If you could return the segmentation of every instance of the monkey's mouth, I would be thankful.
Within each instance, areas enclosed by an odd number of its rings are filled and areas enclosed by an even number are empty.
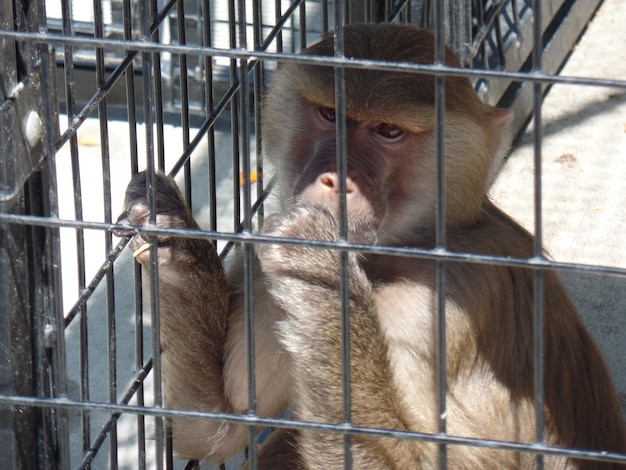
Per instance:
[[[150,249],[151,245],[150,243],[143,243],[133,254],[133,258],[137,258],[140,255],[146,251],[147,251]]]
[[[152,245],[147,239],[142,236],[137,235],[131,240],[129,245],[133,253],[133,258],[137,259],[139,257],[143,254],[149,251]],[[173,237],[164,237],[158,239],[157,246],[158,250],[165,248],[169,248],[173,243]]]

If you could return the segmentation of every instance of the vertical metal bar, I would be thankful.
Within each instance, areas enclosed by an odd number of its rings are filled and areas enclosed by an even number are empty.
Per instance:
[[[519,32],[520,28],[519,8],[517,2],[517,0],[511,0],[511,8],[513,16],[513,22],[515,27],[514,29],[516,33]]]
[[[345,87],[345,71],[344,67],[335,67],[335,98],[337,163],[337,170],[339,178],[339,215],[340,237],[346,240],[347,236],[347,208],[346,187],[347,165],[347,142],[346,115],[345,104],[346,106]],[[343,15],[342,2],[336,2],[334,6],[334,54],[336,58],[344,58]]]
[[[503,69],[506,69],[506,56],[504,46],[504,39],[502,33],[502,29],[500,23],[500,21],[496,18],[494,25],[496,40],[496,45],[498,52],[499,59],[500,65]]]
[[[274,0],[275,12],[275,24],[278,24],[281,18],[282,14],[282,0]],[[283,52],[283,29],[281,28],[276,37],[276,52]]]
[[[44,265],[51,269],[50,277],[45,280],[48,284],[44,286],[43,305],[36,306],[44,312],[43,342],[45,359],[44,364],[47,375],[43,396],[51,398],[67,398],[67,380],[64,323],[62,307],[60,257],[60,242],[58,230],[50,228],[45,230],[46,246],[44,254]],[[52,447],[53,455],[46,456],[45,468],[69,468],[70,463],[69,450],[69,431],[67,411],[55,408],[51,408],[44,414],[46,418],[46,438]],[[55,165],[54,159],[45,159],[48,164],[45,171],[47,182],[42,178],[39,183],[43,182],[44,190],[48,197],[48,201],[43,200],[43,213],[53,217],[58,217]],[[41,186],[34,190],[37,194],[41,193]],[[43,281],[43,276],[39,276],[39,281]],[[55,463],[51,465],[50,459]],[[50,91],[49,86],[46,91]]]
[[[125,79],[125,84],[129,133],[129,150],[130,152],[131,174],[136,174],[139,168],[138,163],[137,132],[137,115],[136,111],[137,107],[136,102],[134,76],[134,64],[131,62],[124,73]],[[123,10],[123,18],[124,40],[130,40],[133,38],[132,27],[131,0],[123,0],[122,6]],[[131,51],[125,51],[127,55]]]
[[[135,331],[135,374],[144,368],[144,342],[142,268],[138,263],[134,263],[134,309]],[[130,167],[131,174],[136,174],[139,168],[138,159],[137,136],[137,120],[134,75],[134,65],[131,63],[125,73],[126,97],[129,135]],[[142,470],[146,468],[146,451],[145,442],[146,438],[145,427],[145,416],[137,413],[137,469]],[[124,39],[129,40],[133,37],[132,30],[131,0],[122,0]],[[141,381],[135,394],[136,406],[145,406],[145,393],[143,381]]]
[[[240,59],[238,68],[240,85],[239,92],[240,126],[239,125],[243,179],[243,232],[248,234],[252,232],[251,211],[250,158],[250,144],[249,137],[250,113],[248,67],[248,59]],[[254,307],[253,286],[253,247],[249,242],[243,245],[244,251],[244,295],[247,353],[248,405],[248,415],[256,416],[255,347],[253,311]],[[238,0],[237,5],[238,31],[238,47],[242,50],[247,50],[247,25],[246,4],[245,0]],[[255,426],[249,426],[248,464],[251,469],[256,469],[257,465],[256,436],[256,430]],[[253,15],[257,14],[254,8]],[[253,19],[258,21],[258,17]]]
[[[437,172],[437,198],[436,243],[437,249],[442,250],[446,248],[446,208],[445,125],[445,77],[438,75],[435,79],[435,129]],[[447,370],[446,347],[446,308],[445,295],[446,289],[445,260],[438,260],[436,273],[437,281],[437,363],[438,407],[438,430],[440,434],[446,434],[446,399],[447,389],[446,374]],[[435,59],[435,64],[442,65],[445,57],[444,2],[437,2],[434,9]],[[447,468],[447,445],[439,444],[439,467],[443,469]]]
[[[49,272],[47,276],[48,284],[44,289],[43,321],[38,325],[37,346],[38,350],[37,358],[41,361],[39,371],[43,371],[43,366],[47,365],[44,348],[53,347],[53,369],[49,371],[51,384],[49,397],[67,397],[67,378],[66,361],[61,272],[60,237],[58,229],[49,228],[45,230],[47,246],[44,255],[44,262]],[[45,164],[45,179],[44,192],[47,197],[43,198],[44,212],[53,218],[59,218],[56,172],[56,159],[55,140],[59,129],[53,129],[54,123],[58,125],[56,105],[50,98],[56,96],[56,90],[53,79],[55,69],[54,50],[45,44],[40,44],[39,51],[43,76],[41,82],[43,98],[43,110],[45,121],[48,125],[43,127],[43,144],[46,155]],[[42,414],[50,420],[46,424],[53,429],[55,434],[56,454],[55,459],[57,468],[70,468],[70,454],[69,425],[66,411],[61,409],[51,409]],[[41,33],[47,32],[44,0],[38,0],[37,5],[39,16]],[[37,396],[46,396],[48,391],[42,390],[45,380],[39,380]],[[49,466],[49,461],[39,463]],[[40,455],[45,458],[43,451]]]
[[[89,401],[90,397],[89,382],[89,365],[87,307],[86,303],[80,306],[79,329],[79,362],[80,384],[80,401]],[[70,125],[75,114],[75,91],[73,49],[72,45],[64,45],[64,60],[66,107],[68,125]],[[77,136],[74,132],[70,139],[70,153],[74,198],[74,204],[75,220],[83,221],[82,198],[82,192],[80,176],[80,169]],[[84,289],[86,284],[84,231],[77,228],[76,233],[77,267],[77,280],[79,293]],[[81,422],[82,448],[83,453],[88,451],[90,447],[90,415],[89,410],[80,410]],[[61,0],[63,35],[72,36],[72,13],[70,0]]]
[[[209,228],[214,231],[217,230],[217,208],[216,193],[215,130],[213,125],[207,132],[208,164],[208,201],[210,212]],[[205,91],[207,116],[213,111],[214,105],[213,70],[212,56],[204,56],[205,83]],[[201,0],[202,4],[203,36],[203,44],[208,47],[212,47],[212,40],[211,25],[212,21],[210,0]],[[217,242],[213,241],[214,245]]]
[[[259,200],[263,196],[264,186],[263,161],[261,136],[262,132],[262,122],[258,105],[256,107],[257,112],[254,113],[254,126],[256,149],[256,199]],[[254,30],[254,50],[260,49],[263,39],[263,25],[262,4],[260,0],[253,0],[254,12],[253,24]],[[254,68],[253,99],[255,105],[261,102],[263,91],[263,79],[265,70],[263,61],[259,61]],[[257,211],[257,224],[259,228],[263,226],[264,218],[264,207],[262,204]],[[280,17],[281,8],[280,1],[275,1],[276,13],[275,18],[277,22]],[[280,46],[282,51],[282,28],[277,37],[280,38]]]
[[[156,52],[152,54],[153,105],[151,109],[155,132],[156,141],[151,140],[149,145],[156,145],[156,168],[148,162],[148,202],[150,213],[150,224],[156,226],[156,201],[155,196],[156,188],[155,171],[165,171],[164,112],[161,61],[161,52]],[[158,237],[149,237],[151,248],[151,273],[150,294],[152,306],[153,350],[155,376],[154,374],[155,406],[163,407],[161,344],[160,339],[160,320],[158,290]],[[161,460],[158,465],[162,465],[168,469],[172,468],[172,436],[167,421],[160,416],[157,421],[156,431],[157,437],[157,453]],[[150,7],[150,24],[158,15],[157,0],[151,0]],[[150,41],[159,42],[159,28],[154,28]],[[153,133],[148,128],[148,122],[146,118],[146,132]]]
[[[335,67],[335,104],[336,126],[336,161],[339,184],[339,236],[341,240],[347,240],[348,222],[346,188],[346,180],[348,172],[347,163],[347,135],[346,122],[345,71],[344,67]],[[347,425],[351,425],[351,404],[350,343],[349,294],[348,251],[340,251],[340,291],[342,328],[341,333],[342,356],[343,404],[343,422]],[[344,58],[344,38],[343,34],[344,14],[342,2],[334,2],[334,55],[338,58]],[[344,437],[344,469],[352,469],[352,436],[349,432]]]
[[[321,12],[322,26],[321,24],[322,33],[325,34],[329,29],[329,17],[328,4],[328,0],[322,0],[321,5]]]
[[[241,94],[235,94],[232,99],[230,108],[231,112],[231,132],[233,155],[232,159],[233,173],[233,200],[234,206],[233,217],[233,227],[235,231],[241,222],[241,208],[240,185],[239,181],[240,177],[239,130],[239,101]],[[230,48],[235,49],[237,46],[237,38],[236,29],[237,21],[235,11],[235,0],[229,0],[229,40]],[[230,63],[230,82],[231,86],[236,85],[238,78],[237,60],[231,58]]]
[[[150,262],[150,296],[152,331],[152,350],[154,362],[153,374],[154,390],[154,406],[158,408],[162,407],[163,401],[161,366],[160,331],[159,299],[158,292],[158,238],[154,236],[149,236],[151,264]],[[156,170],[154,162],[153,123],[146,120],[146,125],[148,168],[147,188],[148,202],[150,214],[150,225],[156,226],[155,175]],[[159,470],[163,468],[164,446],[164,419],[160,416],[155,416],[155,440],[156,468]]]
[[[536,269],[534,277],[534,301],[533,316],[534,338],[534,352],[533,356],[536,434],[536,443],[543,443],[544,437],[544,391],[543,387],[544,379],[544,349],[543,324],[544,272]],[[533,83],[534,157],[535,172],[534,187],[534,208],[535,218],[534,257],[539,258],[543,257],[542,224],[542,118],[541,110],[542,100],[542,83]],[[542,60],[543,46],[541,9],[543,3],[539,0],[533,0],[533,37],[532,66],[533,72],[540,72],[542,68]],[[544,468],[544,458],[542,454],[536,454],[536,468],[540,470]]]
[[[114,271],[110,270],[105,274],[106,284],[107,333],[108,353],[108,399],[110,403],[117,403],[117,350],[115,312]],[[98,104],[98,113],[100,128],[103,188],[104,223],[112,223],[111,206],[111,184],[110,171],[108,127],[107,129],[108,117],[106,98]],[[118,463],[117,420],[113,420],[109,434],[109,468],[117,469]],[[98,38],[104,38],[102,11],[102,5],[100,0],[93,0],[94,16],[94,36]],[[103,48],[96,48],[96,77],[98,86],[101,87],[106,81],[105,73],[104,54]],[[105,256],[112,250],[112,237],[110,232],[105,232]]]
[[[179,54],[179,70],[180,88],[182,139],[183,149],[188,149],[190,138],[189,98],[188,75],[187,55],[183,54]],[[177,1],[177,30],[178,42],[181,46],[186,44],[185,16],[184,1]],[[188,158],[184,165],[184,179],[185,183],[184,188],[185,199],[189,207],[192,208],[191,175],[191,162]]]
[[[156,127],[157,167],[159,171],[164,172],[166,167],[165,156],[164,115],[161,58],[161,53],[153,53],[154,85],[154,103],[153,110]],[[181,85],[181,114],[184,149],[189,144],[189,124],[186,56],[180,54],[179,59]],[[161,452],[156,451],[164,461],[165,468],[173,468],[172,438],[171,431],[166,420],[160,418],[160,424],[162,431],[158,436],[164,439]],[[178,44],[185,44],[184,17],[184,1],[178,1],[177,6]],[[151,247],[151,279],[156,279],[157,273],[157,238],[150,239]],[[187,202],[191,207],[190,163],[187,159],[184,166],[185,182],[184,194]],[[161,377],[160,370],[161,363],[160,358],[161,351],[159,338],[156,349],[153,335],[153,354],[159,356],[159,361],[155,363],[155,370],[159,368],[159,374],[155,375],[155,381],[157,376]],[[160,42],[159,29],[155,28],[152,38],[153,42]],[[157,293],[152,287],[157,282],[151,282],[151,298],[158,302]],[[159,390],[160,400],[158,406],[162,406],[163,401],[162,392],[162,385],[159,378]],[[157,12],[156,0],[152,4],[153,13],[151,18],[156,18]],[[151,217],[156,211],[156,207],[152,207],[148,194]],[[153,323],[153,331],[158,329],[158,335],[160,339],[160,328],[155,328]],[[153,180],[154,174],[149,172],[149,180]],[[148,182],[156,190],[154,181]]]
[[[152,89],[154,95],[153,100],[153,113],[156,132],[156,138],[157,166],[158,170],[165,172],[165,159],[164,116],[162,77],[161,62],[161,54],[155,51],[152,56],[153,71],[152,72],[152,80],[154,81]],[[157,0],[152,0],[152,19],[156,18],[157,14]],[[151,39],[154,42],[159,42],[159,29],[156,27]]]
[[[154,128],[155,98],[155,91],[152,79],[157,66],[156,61],[159,53],[142,53],[144,101],[143,105],[146,141],[146,154],[147,172],[146,187],[149,212],[149,221],[150,225],[156,226],[155,175]],[[162,407],[163,399],[161,379],[160,324],[158,286],[158,240],[156,236],[149,236],[150,246],[150,300],[152,327],[153,378],[154,398],[154,407]],[[152,20],[156,15],[155,4],[154,0],[140,0],[141,33],[143,41],[152,41],[156,38],[151,34],[150,28]],[[164,419],[160,416],[155,416],[155,456],[156,470],[162,470],[164,462]]]
[[[483,2],[479,1],[474,3],[475,7],[474,14],[477,18],[478,25],[484,25],[485,23],[484,7]],[[486,52],[486,45],[484,40],[480,41],[479,49],[477,55],[482,58],[482,68],[487,69],[489,68],[489,65]]]
[[[306,4],[304,1],[300,4],[299,11],[299,18],[300,26],[299,24],[300,45],[301,49],[305,49],[307,47],[307,43],[306,30],[307,32],[306,23]]]
[[[134,308],[135,330],[135,375],[144,368],[144,340],[143,307],[142,276],[142,269],[139,263],[134,263],[134,283],[135,287],[134,292]],[[146,438],[145,425],[145,416],[140,413],[137,416],[137,468],[141,470],[146,468],[146,449],[145,442]],[[137,406],[141,407],[145,405],[145,396],[144,383],[142,379],[139,385],[135,397]]]

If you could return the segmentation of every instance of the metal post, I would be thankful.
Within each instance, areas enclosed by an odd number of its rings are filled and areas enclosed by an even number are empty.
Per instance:
[[[0,70],[0,214],[0,334],[0,396],[35,396],[43,398],[61,398],[66,396],[65,355],[62,310],[60,291],[58,229],[12,223],[11,215],[57,216],[56,187],[54,173],[54,140],[58,135],[58,113],[50,104],[56,93],[51,83],[50,52],[49,46],[25,42],[2,41],[0,47],[4,63]],[[66,412],[58,409],[21,406],[5,406],[0,409],[0,469],[69,468],[69,442]],[[2,0],[0,11],[0,26],[3,30],[39,32],[45,26],[45,19],[37,17],[41,4],[37,2],[26,4]]]

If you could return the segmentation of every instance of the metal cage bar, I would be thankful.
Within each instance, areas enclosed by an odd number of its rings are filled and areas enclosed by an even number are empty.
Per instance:
[[[0,287],[0,303],[10,307],[0,315],[0,464],[2,468],[122,468],[120,420],[132,415],[134,468],[182,468],[173,458],[166,420],[177,415],[242,423],[250,426],[248,455],[252,469],[256,462],[257,426],[273,428],[295,427],[344,434],[345,468],[351,468],[351,439],[358,435],[422,440],[440,444],[440,468],[446,468],[446,448],[458,444],[534,453],[540,469],[545,455],[560,455],[626,463],[626,456],[551,447],[543,442],[543,274],[544,270],[580,271],[626,277],[625,269],[550,261],[542,255],[541,103],[547,86],[556,82],[626,89],[625,81],[553,76],[564,57],[561,24],[577,32],[599,2],[514,0],[495,2],[368,1],[362,2],[293,1],[167,1],[93,0],[93,22],[78,21],[71,1],[59,0],[60,17],[45,22],[46,2],[37,3],[40,17],[16,24],[13,8],[25,7],[19,2],[2,2],[12,8],[0,13],[2,47],[10,61],[0,73],[2,96],[0,119],[4,130],[23,135],[13,104],[28,100],[44,115],[41,140],[31,148],[14,147],[11,139],[0,140],[0,271],[6,281]],[[287,243],[340,249],[342,262],[344,422],[339,425],[300,423],[285,417],[267,419],[256,415],[252,260],[254,244],[272,241],[254,233],[253,226],[263,224],[263,208],[274,183],[264,179],[257,105],[277,60],[307,61],[336,67],[338,169],[342,177],[342,245],[293,241]],[[384,19],[434,25],[437,33],[437,66],[429,68],[374,64],[381,69],[432,72],[437,78],[438,228],[437,251],[346,244],[347,223],[345,194],[346,154],[343,66],[371,68],[372,64],[344,59],[339,25],[351,21],[379,21]],[[124,180],[145,165],[149,174],[147,189],[153,225],[137,230],[154,240],[160,235],[209,239],[228,251],[236,242],[244,245],[249,404],[247,416],[162,409],[158,281],[143,293],[141,271],[122,254],[127,239],[113,243],[113,188],[119,175],[114,168],[111,123],[116,115],[126,122],[129,145]],[[448,262],[484,263],[531,268],[535,273],[535,380],[537,443],[531,445],[446,435],[445,330],[444,288]],[[347,254],[351,251],[420,257],[437,261],[439,389],[439,435],[356,428],[351,423]],[[446,252],[443,148],[444,74],[468,75],[488,102],[514,104],[518,130],[534,109],[535,131],[535,257],[530,260]],[[154,172],[181,173],[186,200],[195,211],[202,208],[196,201],[206,199],[207,229],[192,231],[155,229]],[[85,159],[80,136],[91,117],[98,121],[99,179],[102,189],[102,215],[95,220],[83,204],[91,189],[84,184],[85,171],[95,171]],[[76,274],[71,301],[63,311],[60,232],[73,233]],[[70,153],[71,217],[59,217],[57,176],[63,169],[54,157],[68,144]],[[293,55],[329,29],[336,32],[336,57],[327,59],[304,58]],[[442,65],[443,38],[450,42],[470,69],[458,70]],[[231,195],[232,213],[227,227],[221,223],[219,196],[224,191]],[[119,305],[123,282],[132,285],[130,317],[122,316]],[[207,175],[202,198],[197,195],[193,168],[201,158]],[[169,156],[167,129],[171,122],[179,128],[180,152]],[[90,233],[102,234],[95,269],[89,270]],[[68,364],[78,361],[78,394],[68,391]],[[80,414],[80,443],[72,442],[68,421],[72,413]],[[120,350],[125,325],[131,325],[132,352],[127,358]],[[103,360],[91,350],[94,338],[104,338],[106,353]],[[230,141],[231,159],[218,156],[217,140]],[[105,329],[101,332],[90,323],[102,304]],[[105,370],[107,387],[103,396],[91,383]],[[29,85],[37,74],[44,93],[29,95]],[[76,350],[65,350],[73,328],[79,329]],[[59,133],[57,106],[67,115],[67,127]],[[118,25],[106,21],[107,10],[122,12]],[[56,97],[54,59],[58,64],[61,96]],[[32,52],[33,62],[20,63],[20,50]],[[226,19],[218,17],[217,2],[226,5]],[[14,365],[26,361],[28,371],[18,375]],[[157,277],[158,263],[151,264],[152,279]],[[199,468],[205,464],[191,462],[184,468]],[[152,260],[156,260],[156,243],[152,243]],[[257,191],[253,201],[252,186],[256,177]],[[193,154],[206,145],[205,156]],[[31,452],[19,452],[17,442]]]
[[[534,344],[533,355],[534,389],[536,431],[536,441],[539,445],[544,443],[544,430],[545,424],[544,405],[544,273],[541,269],[534,272],[533,299],[533,340]],[[535,212],[534,257],[543,257],[542,214],[542,183],[541,120],[542,116],[541,111],[542,92],[540,84],[534,84],[534,107],[533,118],[536,125],[534,133],[535,144],[534,151],[534,162],[536,166],[535,177]],[[542,26],[541,4],[535,1],[533,20],[533,49],[532,58],[534,71],[541,71],[542,63],[542,50],[541,46]],[[544,456],[539,452],[536,456],[536,467],[540,470],[544,469]]]

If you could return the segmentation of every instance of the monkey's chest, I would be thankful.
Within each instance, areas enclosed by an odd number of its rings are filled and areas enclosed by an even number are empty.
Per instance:
[[[388,348],[388,357],[396,390],[401,390],[400,397],[414,425],[413,429],[425,432],[436,432],[438,402],[437,393],[437,339],[438,311],[436,294],[430,287],[413,280],[379,285],[375,290],[376,305],[382,333],[385,337]],[[445,306],[446,316],[446,343],[447,355],[458,356],[457,351],[470,333],[471,327],[462,308],[448,299]],[[454,384],[449,382],[449,392],[454,388]],[[469,356],[473,355],[473,351],[464,351]]]

